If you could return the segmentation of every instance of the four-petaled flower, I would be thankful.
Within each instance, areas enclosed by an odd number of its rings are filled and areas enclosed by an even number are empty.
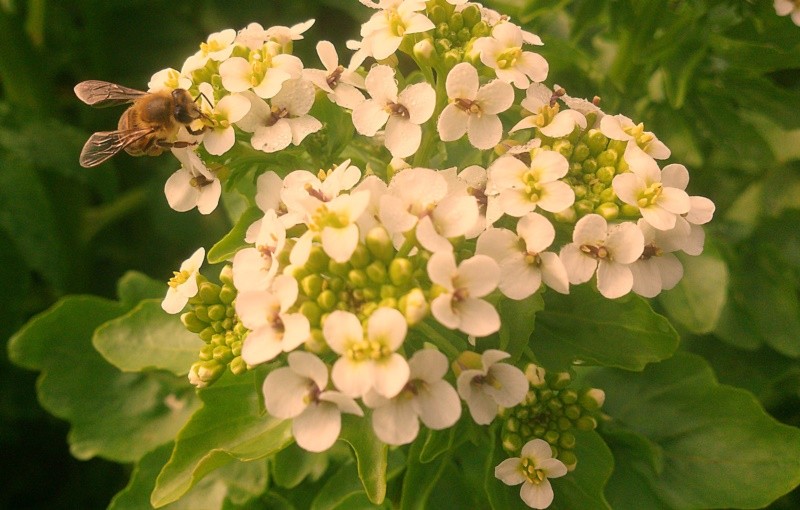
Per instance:
[[[337,391],[326,390],[328,382],[328,367],[314,354],[296,350],[288,355],[288,367],[283,367],[270,372],[263,384],[266,411],[278,419],[293,419],[292,428],[293,435],[298,445],[307,451],[316,452],[324,451],[331,447],[338,437],[341,430],[341,412],[363,416],[363,412],[355,401]]]
[[[518,405],[525,397],[529,388],[529,383],[523,372],[515,366],[505,363],[498,362],[511,356],[507,353],[499,350],[490,349],[481,354],[479,360],[475,360],[476,353],[469,352],[461,353],[460,361],[467,359],[471,363],[458,375],[457,384],[458,393],[467,403],[470,413],[475,422],[480,425],[489,425],[497,415],[500,407],[508,408]]]
[[[187,303],[189,299],[196,295],[198,291],[198,284],[197,279],[199,274],[199,270],[205,257],[205,250],[201,247],[194,252],[191,257],[183,262],[180,267],[179,271],[174,272],[174,276],[170,279],[167,293],[161,304],[163,310],[171,314],[175,314],[181,311]]]
[[[526,36],[519,27],[511,23],[501,22],[493,28],[491,37],[483,37],[474,42],[473,48],[479,52],[481,62],[494,70],[498,78],[521,89],[526,89],[531,82],[542,82],[547,76],[549,67],[547,61],[539,54],[522,50],[523,43],[530,42],[531,38],[526,41]]]
[[[552,449],[546,441],[537,438],[530,441],[523,446],[520,457],[514,457],[505,460],[495,467],[495,477],[508,485],[515,485],[522,484],[520,491],[520,497],[529,507],[537,509],[545,509],[553,502],[554,494],[549,479],[564,476],[568,470],[564,463],[553,457]]]
[[[529,166],[513,156],[505,156],[497,159],[488,167],[489,183],[488,188],[492,189],[492,194],[499,194],[499,206],[508,215],[520,217],[539,208],[549,212],[559,212],[571,206],[575,199],[575,193],[568,184],[559,180],[567,174],[569,163],[563,155],[555,151],[543,150],[536,153]]]
[[[221,183],[214,173],[210,171],[202,161],[194,148],[187,147],[185,148],[173,148],[172,152],[181,163],[181,168],[172,174],[165,183],[164,192],[170,207],[179,212],[186,212],[196,207],[201,214],[209,214],[215,210],[219,202],[222,190]]]

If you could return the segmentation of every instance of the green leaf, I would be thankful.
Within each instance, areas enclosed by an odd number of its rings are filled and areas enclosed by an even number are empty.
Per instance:
[[[458,421],[455,426],[442,430],[432,430],[428,429],[426,437],[419,454],[419,462],[426,463],[433,461],[439,456],[453,449],[455,444],[456,430],[462,422]]]
[[[40,404],[52,414],[71,422],[71,427],[68,438],[72,454],[80,460],[98,456],[121,462],[133,462],[157,446],[171,440],[197,407],[197,401],[186,380],[163,372],[143,374],[127,374],[108,364],[92,346],[91,339],[96,327],[126,311],[120,304],[95,297],[74,296],[61,300],[50,309],[29,321],[9,342],[9,357],[16,363],[29,369],[42,371],[37,388]]]
[[[574,451],[578,461],[576,468],[563,477],[551,480],[555,496],[554,501],[550,508],[554,510],[591,509],[595,510],[611,509],[604,495],[604,488],[611,475],[614,468],[614,461],[611,451],[600,436],[595,431],[589,432],[576,432],[577,443]]]
[[[356,470],[353,463],[347,463],[342,466],[329,478],[313,500],[311,507],[312,510],[331,510],[339,508],[350,508],[343,504],[351,498],[360,494],[365,495],[363,486],[356,475]]]
[[[381,504],[385,498],[386,494],[387,468],[387,445],[381,442],[375,435],[371,425],[371,420],[360,417],[356,417],[348,414],[342,417],[342,432],[339,439],[349,444],[355,453],[359,475],[365,491],[371,501],[376,504]]]
[[[178,316],[168,314],[161,309],[161,299],[143,301],[127,314],[105,323],[96,330],[93,340],[93,344],[106,360],[124,372],[139,372],[154,369],[166,370],[178,375],[186,375],[193,362],[197,360],[198,352],[204,343],[197,335],[188,331],[181,322]]]
[[[684,268],[684,275],[675,288],[661,293],[659,297],[659,301],[671,317],[690,331],[699,334],[713,331],[718,321],[727,300],[728,282],[728,269],[726,263],[717,255],[707,249],[703,254],[694,257],[684,256],[679,256]]]
[[[647,301],[635,295],[630,295],[614,300],[604,298],[587,285],[572,287],[569,296],[550,292],[545,298],[545,309],[536,314],[536,332],[533,336],[531,346],[539,362],[548,370],[564,370],[577,360],[590,365],[601,365],[639,371],[647,364],[668,358],[677,349],[679,337],[667,320],[653,311]]]
[[[151,504],[157,508],[177,500],[209,473],[235,460],[248,461],[258,459],[276,453],[291,443],[291,421],[276,419],[261,412],[260,395],[253,372],[237,376],[227,372],[215,384],[198,392],[204,405],[191,418],[184,428],[178,433],[172,455],[158,477],[155,489],[151,497]]]
[[[147,299],[163,298],[166,294],[168,288],[165,282],[153,279],[142,273],[134,271],[129,271],[122,276],[118,282],[117,291],[121,304],[129,308],[133,307],[141,301]]]
[[[163,507],[168,510],[221,509],[227,500],[236,500],[244,502],[262,493],[266,488],[268,478],[266,461],[245,463],[241,462],[232,463],[215,471],[203,479],[178,501]],[[109,510],[137,510],[150,507],[150,497],[156,482],[156,477],[169,458],[173,447],[171,442],[146,455],[135,465],[128,485],[114,497],[109,506]]]
[[[610,434],[609,438],[617,464],[624,466],[613,474],[608,495],[614,508],[642,508],[640,501],[659,501],[663,508],[761,508],[800,484],[800,458],[792,452],[800,451],[800,429],[781,424],[766,414],[752,394],[740,389],[719,385],[703,358],[686,353],[679,353],[669,360],[648,366],[641,374],[609,369],[600,369],[588,375],[590,383],[605,390],[608,396],[603,411],[613,418],[612,425],[642,436],[642,441],[620,440],[619,435]],[[638,487],[637,500],[631,500],[619,487]],[[655,445],[646,449],[662,454],[643,455],[643,440]]]
[[[263,213],[258,207],[252,206],[244,211],[241,215],[231,231],[226,235],[210,249],[207,256],[209,263],[214,264],[224,262],[232,258],[236,252],[248,244],[244,241],[247,228],[255,221],[263,217]]]
[[[436,485],[445,467],[449,462],[452,456],[452,451],[446,453],[429,462],[423,463],[420,458],[423,451],[425,443],[420,437],[412,443],[408,457],[406,473],[404,477],[400,503],[400,510],[424,510],[429,496]]]
[[[529,340],[534,330],[536,313],[544,309],[544,303],[541,294],[537,293],[522,300],[502,299],[498,307],[501,318],[500,341],[499,349],[511,354],[510,362],[516,362],[521,356],[524,350],[529,344]]]
[[[275,484],[283,488],[291,489],[299,485],[305,478],[325,471],[328,464],[328,455],[325,453],[315,453],[304,450],[295,444],[293,444],[280,451],[274,456],[273,463],[275,468],[272,472],[272,476]]]

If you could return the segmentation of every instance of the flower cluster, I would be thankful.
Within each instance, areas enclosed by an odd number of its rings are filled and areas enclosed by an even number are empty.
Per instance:
[[[216,286],[198,274],[203,252],[194,255],[171,281],[163,309],[174,314],[191,305],[182,322],[207,343],[189,377],[198,388],[214,382],[228,366],[235,375],[272,361],[263,385],[266,409],[272,416],[292,420],[294,438],[304,450],[326,451],[341,434],[341,413],[367,417],[380,441],[397,446],[415,441],[422,425],[435,431],[453,426],[462,416],[462,399],[474,423],[486,425],[503,415],[506,449],[521,455],[497,466],[497,476],[507,483],[523,483],[522,500],[537,508],[547,507],[554,496],[547,480],[575,467],[570,428],[594,428],[588,402],[595,396],[531,381],[496,345],[503,323],[499,302],[525,299],[544,291],[568,294],[571,286],[593,281],[601,295],[611,299],[633,292],[649,298],[676,285],[683,273],[676,251],[697,256],[704,246],[703,224],[710,221],[715,206],[708,199],[687,195],[688,171],[681,164],[658,165],[671,151],[652,134],[623,115],[607,115],[593,102],[569,97],[561,87],[551,90],[541,83],[548,75],[548,62],[532,49],[543,41],[497,13],[474,2],[447,0],[361,0],[375,12],[363,26],[348,66],[340,65],[337,50],[325,40],[316,46],[323,69],[307,68],[291,51],[314,21],[290,27],[249,27],[212,34],[179,70],[167,69],[154,75],[149,88],[185,88],[198,97],[204,114],[188,147],[173,150],[183,166],[164,187],[170,205],[181,212],[196,207],[203,215],[215,209],[224,187],[246,195],[260,219],[237,230],[240,242]],[[310,136],[336,137],[325,114],[333,108],[346,118],[353,143],[321,160]],[[417,71],[403,75],[392,57],[401,52],[417,62]],[[524,416],[546,416],[549,428],[531,428]],[[293,168],[271,155],[291,150]]]

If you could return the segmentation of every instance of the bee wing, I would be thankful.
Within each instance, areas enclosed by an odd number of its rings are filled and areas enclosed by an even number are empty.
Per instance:
[[[87,104],[96,107],[104,107],[118,105],[132,102],[136,99],[147,94],[145,92],[108,82],[96,80],[90,80],[81,82],[74,87],[74,91],[77,97]]]
[[[86,142],[81,152],[79,160],[81,166],[88,168],[96,166],[102,163],[133,143],[154,132],[154,130],[149,128],[143,129],[136,129],[98,132],[93,134]]]

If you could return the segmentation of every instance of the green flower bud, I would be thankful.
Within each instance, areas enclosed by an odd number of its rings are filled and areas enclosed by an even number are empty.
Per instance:
[[[218,361],[222,363],[226,364],[234,358],[231,352],[229,347],[225,346],[216,346],[213,351],[213,358]]]
[[[408,285],[412,280],[414,271],[414,267],[411,261],[406,258],[394,258],[389,265],[389,278],[392,284],[401,287]]]
[[[608,202],[604,202],[598,206],[595,210],[595,212],[603,217],[607,220],[614,220],[618,218],[620,210],[618,204]]]
[[[557,444],[560,437],[560,433],[558,431],[552,430],[548,430],[544,435],[543,439],[552,445],[556,445]]]
[[[545,386],[546,382],[545,377],[546,373],[545,369],[534,364],[529,364],[525,369],[525,375],[528,380],[530,384],[533,388],[541,388]]]
[[[486,22],[481,20],[475,24],[472,28],[471,33],[474,38],[478,38],[490,35],[491,30]]]
[[[232,329],[233,325],[233,321],[232,318],[228,317],[221,321],[221,325],[223,329],[228,331]]]
[[[576,444],[576,439],[573,433],[567,432],[563,432],[560,436],[558,442],[559,447],[565,450],[573,450]]]
[[[454,49],[452,49],[445,52],[443,56],[444,60],[444,64],[447,69],[451,69],[463,60],[462,53]]]
[[[584,431],[589,431],[594,430],[597,426],[597,422],[595,418],[591,416],[584,415],[577,419],[575,423],[576,429]]]
[[[457,32],[463,28],[465,24],[462,13],[457,12],[450,15],[449,26],[453,32]]]
[[[334,292],[338,293],[344,289],[345,283],[343,279],[336,277],[337,278],[332,278],[326,283],[328,283],[327,287]]]
[[[349,260],[350,265],[354,268],[361,269],[365,267],[372,261],[372,257],[367,247],[363,244],[359,243],[356,247],[354,251]]]
[[[607,185],[611,183],[616,173],[616,169],[612,166],[602,166],[597,170],[596,175],[599,181]]]
[[[438,24],[435,28],[434,34],[437,39],[437,44],[442,40],[448,40],[451,30],[449,24],[444,22]]]
[[[380,297],[382,300],[389,299],[395,299],[398,293],[398,289],[395,286],[387,284],[383,284],[385,285],[381,285],[379,292]]]
[[[435,61],[437,55],[436,53],[436,49],[431,39],[427,38],[423,38],[413,46],[413,53],[415,57],[421,64],[432,65]]]
[[[572,404],[574,405],[569,405],[564,409],[564,414],[568,419],[572,420],[576,420],[581,417],[582,412],[580,406]]]
[[[549,387],[553,389],[560,390],[565,388],[569,385],[571,381],[571,375],[567,372],[557,372],[555,373],[551,373],[549,378]]]
[[[318,304],[314,301],[306,301],[301,305],[299,309],[300,313],[304,315],[309,321],[312,327],[317,327],[321,325],[322,310]]]
[[[212,322],[208,315],[207,307],[202,305],[194,306],[194,312],[198,319],[203,322],[208,323]]]
[[[640,214],[638,207],[628,204],[622,204],[620,211],[620,215],[624,217],[631,218],[639,218]]]
[[[204,329],[198,334],[201,339],[202,340],[207,343],[209,343],[215,333],[214,329],[210,326],[209,326]]]
[[[335,308],[338,301],[336,295],[332,290],[328,289],[320,293],[316,300],[318,304],[323,311],[333,311]]]
[[[308,274],[319,273],[327,269],[329,264],[330,258],[324,251],[321,246],[315,245],[311,249],[307,260],[304,266],[308,273]]]
[[[600,193],[599,196],[601,202],[615,202],[617,198],[616,194],[613,189],[614,188],[609,186]]]
[[[591,388],[581,395],[579,401],[580,405],[589,412],[598,410],[603,406],[605,399],[605,394],[603,390],[596,388]]]
[[[557,458],[567,467],[568,471],[572,471],[576,468],[577,464],[577,458],[572,451],[563,451]]]
[[[510,417],[509,419],[505,421],[504,425],[504,429],[510,432],[515,432],[519,431],[520,427],[520,421],[513,417]]]
[[[456,378],[460,375],[463,370],[474,369],[482,369],[482,361],[481,356],[479,353],[472,351],[463,351],[457,358],[457,359],[452,362],[451,367]]]
[[[220,286],[211,282],[203,282],[199,287],[198,294],[203,303],[208,304],[213,304],[220,303],[219,295],[221,288]]]
[[[598,164],[602,166],[616,166],[619,157],[619,153],[615,150],[609,148],[609,149],[602,151],[597,157]]]
[[[201,348],[199,352],[199,356],[198,356],[200,360],[205,361],[213,359],[213,355],[214,345],[206,344]]]
[[[423,320],[429,314],[429,304],[420,288],[415,288],[402,297],[398,303],[398,309],[404,316],[409,326],[413,326]]]
[[[523,446],[522,442],[522,438],[518,434],[510,433],[503,437],[502,444],[505,451],[511,454],[519,452]]]
[[[564,223],[575,223],[577,220],[577,216],[576,212],[573,208],[569,208],[562,211],[554,214],[554,219],[559,222]]]
[[[564,416],[558,418],[557,423],[558,429],[564,431],[571,429],[573,425],[572,421],[568,418]]]
[[[346,278],[351,268],[348,263],[340,263],[335,261],[331,259],[328,264],[328,271],[333,274],[341,277]]]
[[[562,154],[565,158],[569,159],[572,155],[573,151],[573,147],[572,143],[568,140],[564,139],[558,139],[553,144],[553,150]]]
[[[559,394],[559,399],[565,404],[573,404],[577,402],[578,398],[578,393],[573,389],[563,389]]]
[[[449,39],[440,38],[435,41],[434,45],[438,54],[443,55],[452,49],[452,44]]]
[[[613,151],[619,154],[624,154],[628,143],[628,141],[616,140],[609,140],[608,145],[608,149]]]
[[[373,283],[380,284],[386,282],[388,277],[386,267],[381,261],[375,261],[369,265],[366,270],[366,274]]]
[[[464,26],[470,28],[474,27],[478,23],[481,21],[481,16],[480,9],[474,4],[470,4],[460,12],[463,19]]]
[[[219,294],[219,298],[222,303],[226,305],[231,305],[235,299],[237,295],[237,291],[233,285],[225,283],[221,289]]]
[[[578,216],[581,217],[591,213],[594,211],[594,206],[591,201],[584,199],[575,202],[574,206],[573,206]]]
[[[580,142],[576,144],[572,154],[572,161],[577,162],[582,162],[588,158],[590,154],[590,149],[588,145],[584,142]]]
[[[369,280],[367,274],[364,270],[358,269],[352,269],[348,274],[348,281],[351,287],[356,289],[360,289],[365,287],[369,284]]]
[[[304,345],[306,350],[313,353],[320,354],[324,353],[327,349],[327,344],[324,339],[321,329],[312,329],[310,337],[306,341]]]
[[[186,312],[181,315],[181,321],[184,326],[189,331],[193,333],[200,333],[208,324],[200,320],[194,312]]]
[[[472,37],[470,29],[465,27],[456,32],[456,37],[457,41],[463,45],[469,41]]]
[[[323,278],[318,274],[310,274],[301,280],[300,281],[300,288],[305,295],[312,299],[316,299],[323,290],[324,282]]]
[[[218,321],[222,320],[226,318],[226,312],[227,306],[220,304],[216,304],[208,307],[207,312],[210,319],[214,321]]]
[[[239,375],[244,373],[248,370],[247,365],[241,357],[242,356],[237,356],[229,363],[230,371],[235,375]]]
[[[394,258],[395,252],[391,238],[386,230],[383,226],[375,226],[367,234],[365,241],[368,249],[372,256],[381,261],[387,264]]]
[[[434,5],[427,10],[428,18],[437,26],[446,22],[447,18],[447,13],[444,7],[440,5]]]
[[[596,156],[608,147],[609,140],[603,133],[596,129],[589,129],[587,139],[587,144],[591,152],[591,154]]]

